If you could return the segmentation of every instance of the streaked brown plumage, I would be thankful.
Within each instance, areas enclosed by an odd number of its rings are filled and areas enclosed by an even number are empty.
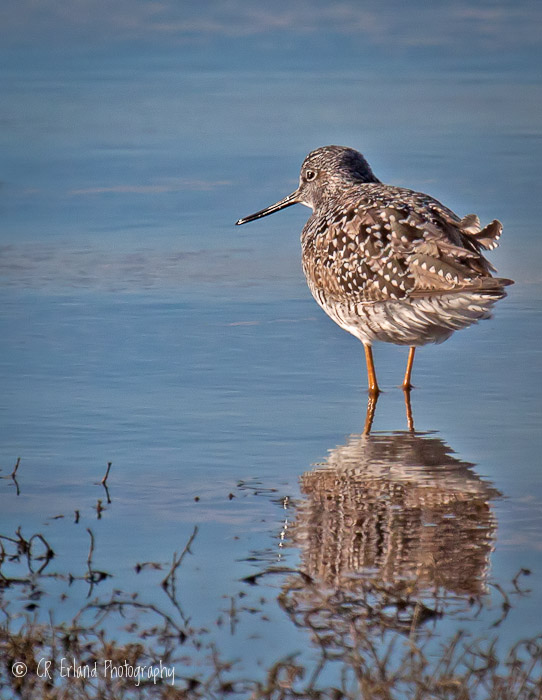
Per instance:
[[[267,215],[296,203],[301,203],[314,209],[301,234],[303,268],[311,293],[322,308],[337,324],[361,340],[365,347],[370,394],[379,394],[370,347],[375,340],[410,346],[409,360],[403,384],[405,390],[411,389],[410,378],[415,347],[432,342],[443,342],[455,331],[491,315],[491,306],[505,295],[504,287],[512,281],[492,276],[493,268],[481,252],[497,246],[503,227],[496,219],[482,229],[478,217],[472,214],[460,219],[456,214],[428,195],[403,188],[385,185],[376,178],[364,157],[353,149],[337,146],[327,146],[311,152],[302,164],[299,189],[279,202],[237,222],[242,224]]]

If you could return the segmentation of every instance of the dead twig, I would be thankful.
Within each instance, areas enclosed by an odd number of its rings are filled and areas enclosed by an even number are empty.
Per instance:
[[[196,524],[192,533],[179,557],[174,552],[172,565],[168,573],[161,583],[162,587],[179,613],[185,625],[188,625],[190,619],[185,616],[177,597],[176,588],[176,571],[180,566],[186,554],[192,554],[191,549],[190,548],[198,532],[198,527]]]
[[[107,503],[111,505],[111,499],[109,490],[107,484],[108,477],[111,469],[112,463],[113,462],[108,462],[106,472],[100,483],[103,486],[106,493]]]
[[[15,479],[21,460],[21,459],[22,458],[18,457],[15,465],[13,470],[11,474],[12,479],[16,480]]]
[[[192,554],[190,547],[196,536],[198,531],[198,527],[196,524],[192,533],[179,557],[174,553],[172,565],[169,572],[163,580],[161,584],[164,589],[166,590],[171,580],[172,589],[174,588],[175,582],[175,572],[181,564],[186,554],[188,553]]]
[[[93,569],[93,564],[92,560],[95,546],[94,536],[91,529],[87,528],[90,538],[89,552],[87,558],[87,565],[88,571],[85,578],[89,584],[89,590],[87,596],[88,599],[91,595],[95,584],[111,576],[108,573]]]
[[[112,464],[112,462],[108,462],[107,467],[107,469],[104,477],[102,478],[101,483],[101,484],[105,486],[109,475]]]

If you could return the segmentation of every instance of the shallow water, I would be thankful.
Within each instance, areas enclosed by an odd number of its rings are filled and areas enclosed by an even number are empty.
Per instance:
[[[60,12],[55,25],[60,38],[52,51],[46,22],[17,17],[3,52],[6,64],[1,121],[4,164],[2,175],[0,405],[1,535],[42,533],[57,554],[48,571],[84,573],[91,529],[95,539],[94,563],[112,576],[93,587],[92,596],[120,589],[161,605],[168,602],[160,585],[165,569],[134,572],[136,563],[159,562],[166,568],[199,526],[180,573],[183,608],[195,624],[213,626],[226,598],[243,591],[260,609],[235,630],[213,627],[226,655],[252,670],[300,649],[308,661],[318,653],[306,628],[296,626],[276,601],[289,582],[264,575],[254,588],[241,580],[275,566],[298,568],[326,585],[350,590],[365,575],[387,583],[417,577],[423,587],[439,585],[454,599],[434,628],[443,637],[462,625],[472,636],[489,634],[500,600],[491,583],[506,587],[521,567],[531,570],[530,595],[513,598],[513,611],[498,628],[502,645],[540,632],[542,479],[540,470],[541,354],[540,204],[534,193],[542,162],[541,83],[534,70],[541,43],[529,28],[540,19],[538,6],[505,4],[483,23],[486,32],[474,48],[471,41],[487,11],[477,5],[451,15],[461,30],[455,43],[435,32],[433,13],[418,27],[394,18],[401,8],[367,8],[356,33],[345,19],[325,33],[329,17],[323,7],[293,28],[276,30],[239,3],[210,31],[211,4],[190,20],[190,36],[171,28],[166,40],[137,2],[131,34],[123,34],[122,3],[97,46],[95,18],[80,22]],[[412,405],[416,434],[408,434],[401,383],[407,351],[379,345],[374,354],[382,389],[370,438],[362,438],[366,404],[362,347],[325,317],[310,297],[300,270],[298,237],[308,212],[300,206],[246,227],[234,228],[235,220],[279,199],[295,187],[300,162],[310,149],[333,141],[362,149],[381,180],[429,192],[463,215],[477,210],[484,222],[498,216],[506,226],[500,248],[490,256],[502,275],[517,280],[490,320],[457,334],[444,344],[420,349],[414,366]],[[88,582],[55,580],[46,584],[39,612],[68,620],[87,601]],[[475,595],[495,596],[491,611],[474,619],[461,606]],[[99,482],[112,461],[108,495]],[[32,29],[32,49],[23,40],[25,21]],[[17,485],[8,477],[18,457]],[[14,610],[28,601],[14,594]],[[204,671],[186,666],[185,676]],[[342,12],[358,16],[348,2]]]

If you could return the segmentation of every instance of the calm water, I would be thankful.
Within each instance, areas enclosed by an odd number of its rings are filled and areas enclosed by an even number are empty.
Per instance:
[[[134,572],[134,564],[156,560],[167,568],[198,525],[198,532],[180,573],[183,606],[196,625],[213,625],[227,598],[245,589],[262,611],[235,630],[215,628],[219,645],[251,670],[300,649],[308,660],[317,651],[307,630],[296,626],[276,601],[288,582],[264,576],[255,589],[240,581],[273,565],[297,567],[328,585],[348,589],[363,570],[387,583],[418,575],[420,585],[441,585],[459,608],[472,595],[491,595],[493,582],[506,587],[521,566],[532,570],[529,596],[515,598],[513,612],[498,629],[503,645],[540,632],[539,611],[542,604],[541,344],[540,199],[537,194],[542,159],[539,6],[534,3],[471,4],[431,10],[417,23],[403,5],[343,3],[336,11],[318,2],[312,12],[280,3],[272,15],[261,5],[204,3],[195,13],[162,3],[119,3],[80,17],[51,1],[39,17],[22,1],[3,24],[1,223],[0,468],[6,477],[20,456],[17,488],[9,478],[0,480],[1,535],[43,533],[55,551],[54,571],[84,572],[91,528],[95,538],[95,564],[112,575],[92,592],[106,597],[114,589],[139,592],[143,599],[165,605],[161,571]],[[310,297],[300,270],[298,236],[309,211],[300,206],[249,226],[235,229],[233,222],[292,191],[306,152],[330,142],[362,149],[380,179],[429,192],[459,213],[503,220],[505,233],[491,260],[503,275],[517,280],[491,320],[460,333],[441,346],[423,348],[416,357],[412,406],[417,433],[408,435],[400,384],[407,353],[399,347],[378,346],[375,355],[382,389],[371,438],[362,438],[366,399],[362,347],[325,317]],[[40,607],[67,621],[86,601],[88,584],[53,581]],[[435,628],[443,636],[461,625],[474,635],[489,635],[492,613],[475,619],[450,613]],[[100,483],[110,460],[110,504]]]

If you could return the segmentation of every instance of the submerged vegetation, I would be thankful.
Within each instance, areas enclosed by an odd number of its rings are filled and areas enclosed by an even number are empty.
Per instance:
[[[351,577],[349,586],[332,585],[300,569],[271,566],[242,581],[237,595],[230,598],[223,611],[218,601],[215,626],[198,628],[180,602],[179,585],[184,557],[192,555],[197,527],[183,549],[170,563],[150,562],[135,564],[135,572],[162,569],[163,605],[144,601],[138,594],[116,590],[107,595],[95,595],[109,574],[96,570],[93,563],[94,539],[89,529],[90,545],[87,560],[79,575],[54,573],[54,549],[40,532],[26,538],[19,529],[14,535],[0,537],[0,576],[2,621],[0,627],[0,697],[41,698],[53,700],[155,698],[237,698],[279,700],[306,698],[322,700],[407,698],[521,700],[540,698],[542,691],[542,636],[517,642],[506,648],[498,641],[499,624],[514,611],[514,598],[528,594],[521,584],[528,571],[522,570],[506,589],[490,581],[489,592],[461,598],[438,587],[422,590],[412,581],[384,582],[377,577]],[[216,631],[222,629],[233,635],[253,631],[253,614],[262,612],[251,599],[263,581],[272,580],[279,585],[278,604],[294,625],[304,631],[312,651],[267,660],[263,669],[248,668],[240,661],[231,658],[226,645],[220,643]],[[45,588],[50,579],[86,583],[89,597],[72,619],[59,621],[44,613],[52,606]],[[450,615],[466,620],[479,616],[485,610],[495,615],[491,635],[475,638],[458,629],[448,638],[439,631],[439,620]]]

